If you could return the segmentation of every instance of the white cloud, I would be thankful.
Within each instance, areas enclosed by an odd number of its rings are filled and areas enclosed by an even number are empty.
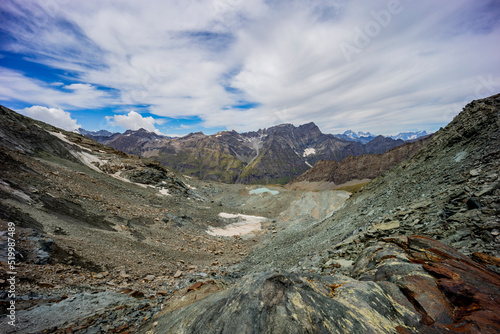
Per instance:
[[[106,116],[106,120],[113,126],[119,126],[126,129],[137,130],[142,128],[150,132],[154,132],[161,135],[162,134],[159,130],[155,128],[155,124],[163,123],[156,120],[152,117],[144,117],[138,113],[134,111],[130,111],[127,115],[122,115]]]
[[[55,108],[50,108],[36,105],[31,107],[23,109],[21,113],[25,115],[34,119],[39,120],[52,125],[68,131],[72,131],[77,129],[81,127],[81,125],[77,123],[77,120],[72,118],[70,113],[61,109]]]
[[[17,71],[0,67],[0,100],[10,101],[14,100],[21,101],[31,104],[47,105],[67,109],[81,109],[98,108],[114,104],[109,95],[90,84],[77,84],[65,85],[59,82],[51,82],[47,83],[39,79],[30,78]]]
[[[17,100],[69,109],[132,105],[150,105],[149,112],[160,116],[177,117],[199,116],[207,127],[225,127],[242,131],[251,130],[285,122],[299,124],[314,121],[326,132],[338,132],[348,129],[385,133],[393,133],[417,128],[433,130],[447,123],[470,100],[500,92],[500,65],[498,61],[500,30],[498,19],[500,7],[493,1],[458,0],[445,2],[396,0],[350,1],[337,0],[285,1],[208,0],[200,1],[152,0],[145,3],[129,0],[117,2],[97,1],[53,1],[54,6],[35,5],[18,0],[5,0],[2,7],[20,20],[7,21],[2,28],[13,37],[9,50],[31,55],[33,61],[74,73],[79,83],[59,87],[11,70],[0,71],[0,100]],[[254,109],[230,108],[242,101],[256,102]],[[349,45],[356,51],[346,56],[345,45]],[[101,86],[113,88],[113,94],[96,88]],[[151,129],[157,124],[142,120]]]

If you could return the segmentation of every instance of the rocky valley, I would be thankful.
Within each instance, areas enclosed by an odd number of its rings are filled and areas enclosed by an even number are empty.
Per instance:
[[[500,332],[500,95],[470,102],[452,122],[430,137],[410,143],[378,137],[365,144],[322,134],[313,123],[301,126],[285,125],[249,133],[223,132],[210,136],[198,133],[172,140],[139,130],[92,139],[30,119],[1,106],[0,111],[0,238],[2,333],[427,333],[495,333]],[[372,180],[355,191],[331,190],[352,180]],[[296,179],[286,187],[276,184]],[[8,295],[14,287],[15,297]],[[14,270],[8,263],[14,259]]]

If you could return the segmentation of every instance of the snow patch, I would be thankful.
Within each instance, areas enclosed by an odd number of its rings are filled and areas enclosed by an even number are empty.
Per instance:
[[[305,164],[310,167],[312,168],[313,166],[309,163],[306,161],[305,160]]]
[[[169,192],[169,190],[165,188],[159,188],[159,192],[163,195],[168,196],[172,196]]]
[[[54,132],[48,131],[50,134],[56,137],[65,142],[71,144],[75,144],[73,143],[67,139],[67,137],[63,134],[58,132]]]
[[[107,162],[107,161],[99,159],[98,157],[92,154],[86,152],[82,152],[70,151],[70,153],[88,167],[99,172],[103,172],[95,165],[95,163],[99,164],[103,164]]]
[[[240,214],[232,214],[220,212],[219,215],[222,218],[231,219],[238,218],[240,221],[236,223],[230,224],[223,228],[219,228],[209,227],[207,231],[208,235],[219,236],[231,236],[247,234],[253,231],[261,229],[261,222],[268,218],[263,217],[246,215]]]
[[[304,150],[303,157],[304,157],[314,154],[316,154],[316,150],[314,148],[310,147],[311,148],[307,148]]]

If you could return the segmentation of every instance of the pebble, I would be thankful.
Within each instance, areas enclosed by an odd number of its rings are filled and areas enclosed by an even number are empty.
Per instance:
[[[154,275],[146,275],[148,276],[144,277],[144,280],[147,281],[152,281],[156,278],[155,277]]]
[[[472,176],[479,176],[481,172],[481,169],[479,168],[475,169],[473,169],[468,173]]]

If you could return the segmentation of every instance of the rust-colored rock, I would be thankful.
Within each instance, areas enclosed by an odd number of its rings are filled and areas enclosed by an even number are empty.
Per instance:
[[[472,259],[482,264],[487,265],[485,264],[493,265],[499,267],[500,267],[500,258],[495,257],[491,255],[484,253],[483,253],[476,252],[471,255]]]
[[[419,275],[405,277],[398,282],[398,286],[415,308],[422,316],[422,320],[425,325],[430,326],[436,323],[441,324],[449,324],[453,323],[453,308],[445,296],[442,294],[432,278]]]
[[[129,294],[132,297],[136,298],[140,298],[144,297],[144,293],[140,291],[133,291],[133,292]]]
[[[417,328],[417,333],[500,333],[500,275],[479,263],[474,261],[450,247],[438,241],[422,236],[388,238],[364,249],[354,265],[352,274],[360,280],[390,283],[395,284],[413,307],[421,316],[421,327]]]
[[[196,283],[192,285],[192,286],[187,289],[187,292],[193,291],[197,289],[203,285],[203,282],[196,282]]]
[[[442,296],[446,296],[446,301],[439,301],[443,310],[453,308],[452,323],[436,319],[436,326],[455,332],[500,333],[500,275],[477,263],[438,241],[423,237],[409,237],[406,249],[412,261],[422,261],[424,270],[434,277],[437,285],[442,294],[435,294],[436,300]],[[487,254],[476,254],[475,258],[481,258],[494,263],[494,257],[484,256]],[[436,306],[430,302],[424,309],[429,313],[429,306]],[[423,292],[423,287],[419,287],[418,291]]]

